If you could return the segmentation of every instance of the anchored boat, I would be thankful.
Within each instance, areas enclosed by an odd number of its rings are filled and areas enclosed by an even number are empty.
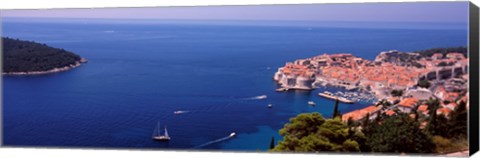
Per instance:
[[[153,138],[154,140],[165,141],[169,141],[171,139],[168,134],[167,128],[165,125],[164,131],[164,135],[161,135],[160,132],[160,127],[158,122],[157,125],[155,129],[153,134]]]
[[[290,90],[287,88],[282,88],[284,87],[280,88],[277,88],[276,91],[278,92],[282,92]]]
[[[353,104],[355,102],[353,101],[343,97],[336,96],[330,92],[326,91],[322,93],[319,93],[318,95],[326,98],[335,100],[337,99],[341,102],[349,104]]]
[[[269,105],[266,107],[271,108],[273,107],[273,104],[267,104]]]

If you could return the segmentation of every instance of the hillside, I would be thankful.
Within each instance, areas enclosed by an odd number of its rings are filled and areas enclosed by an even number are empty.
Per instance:
[[[2,37],[3,47],[3,74],[39,74],[55,72],[62,71],[79,66],[81,63],[87,61],[78,55],[63,49],[55,48],[42,44],[31,41],[25,41],[17,39],[7,38]]]

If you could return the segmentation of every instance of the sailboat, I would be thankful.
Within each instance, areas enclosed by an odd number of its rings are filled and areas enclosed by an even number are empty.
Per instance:
[[[161,135],[160,132],[160,127],[158,122],[157,125],[155,129],[153,134],[153,138],[154,140],[165,141],[169,141],[171,139],[168,134],[167,128],[165,125],[164,131],[164,135]]]

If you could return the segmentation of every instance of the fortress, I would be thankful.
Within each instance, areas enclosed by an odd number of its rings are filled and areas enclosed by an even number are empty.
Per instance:
[[[468,59],[463,54],[454,52],[448,53],[444,55],[440,53],[436,53],[430,57],[421,55],[417,53],[408,53],[391,50],[382,52],[372,61],[353,56],[352,54],[325,54],[305,59],[300,59],[293,62],[287,62],[285,66],[278,69],[273,78],[282,88],[289,89],[294,89],[311,90],[321,85],[327,85],[340,86],[349,89],[361,89],[369,91],[381,98],[388,96],[391,91],[397,89],[404,90],[416,86],[419,80],[427,80],[431,82],[437,82],[462,76],[468,74]]]

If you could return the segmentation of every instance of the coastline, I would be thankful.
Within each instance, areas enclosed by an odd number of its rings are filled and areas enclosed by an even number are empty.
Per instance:
[[[433,95],[435,89],[430,89],[423,93],[418,92],[417,87],[418,82],[424,80],[430,82],[455,78],[455,76],[466,74],[468,65],[468,59],[460,52],[436,53],[431,56],[423,56],[419,53],[405,52],[394,50],[380,52],[373,61],[353,56],[352,54],[325,54],[303,59],[298,59],[292,62],[288,62],[282,67],[279,68],[272,78],[280,85],[281,89],[292,89],[296,87],[303,87],[311,89],[316,89],[319,85],[324,86],[342,87],[348,90],[358,90],[365,91],[375,96],[377,100],[382,99],[386,99],[393,102],[399,98],[391,96],[392,90],[399,90],[414,94],[422,99],[428,98],[421,95]],[[442,63],[454,63],[449,65],[439,65]]]
[[[67,66],[58,68],[56,68],[44,71],[38,71],[20,72],[7,72],[9,73],[2,72],[2,75],[20,76],[27,75],[39,75],[55,73],[71,70],[72,69],[81,66],[82,63],[84,63],[88,62],[88,60],[84,58],[79,59],[81,60],[75,62],[75,64],[71,64]]]

